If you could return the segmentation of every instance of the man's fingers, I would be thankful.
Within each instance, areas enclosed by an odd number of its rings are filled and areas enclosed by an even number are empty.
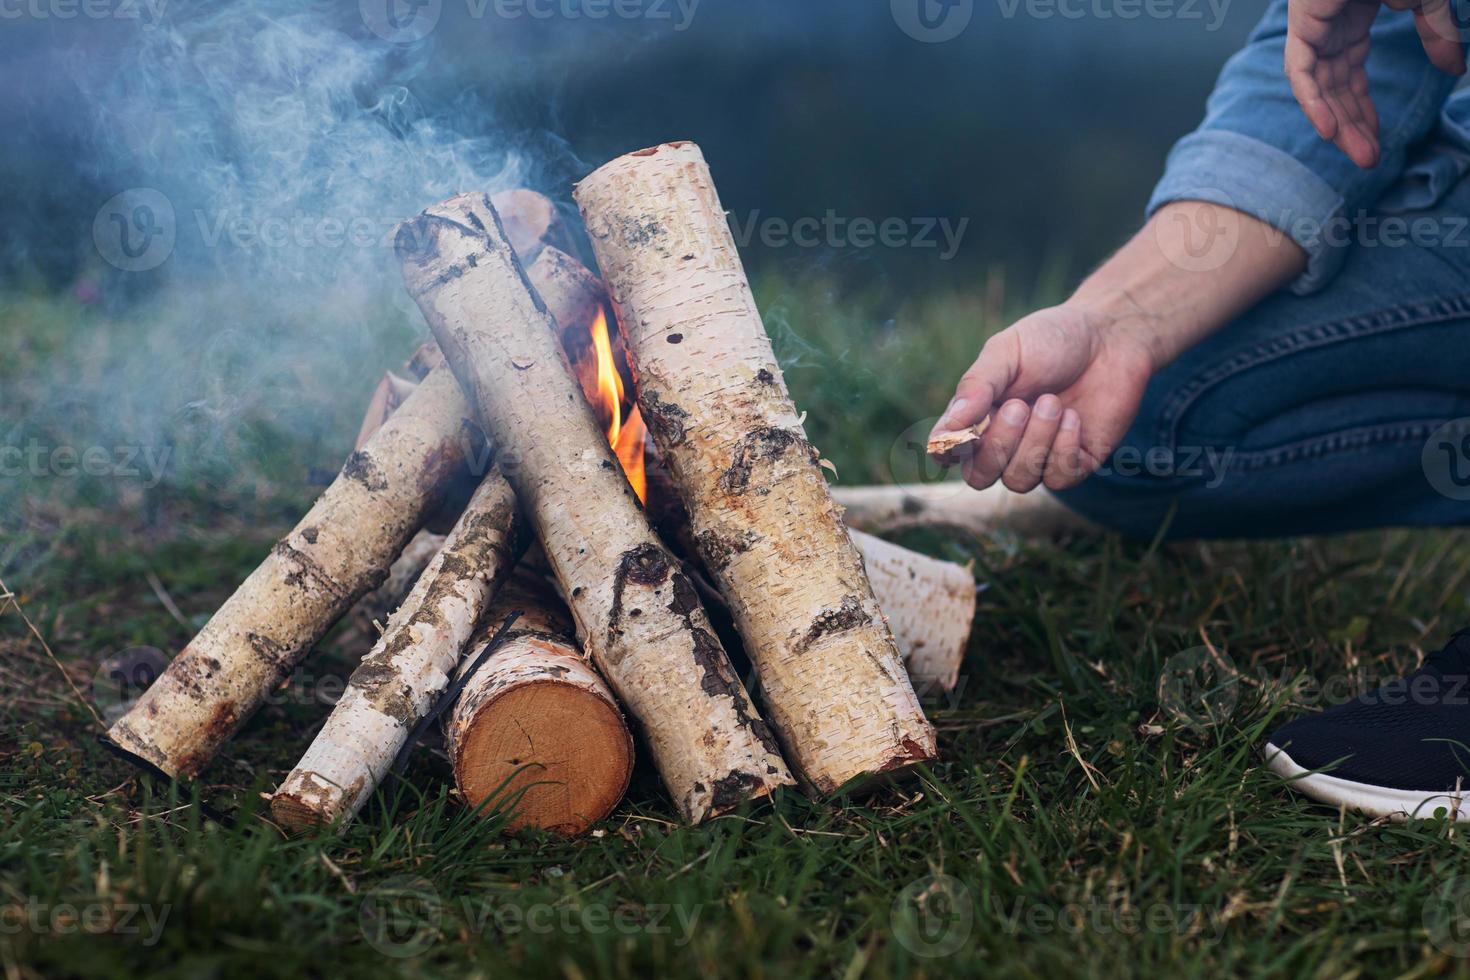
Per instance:
[[[1017,363],[1015,338],[1013,334],[1003,333],[992,338],[984,346],[975,362],[959,381],[954,397],[934,428],[931,436],[972,427],[989,415],[995,402],[1014,381]]]
[[[1352,50],[1330,60],[1322,60],[1315,49],[1295,34],[1287,38],[1285,52],[1285,71],[1294,97],[1320,137],[1333,143],[1359,167],[1369,170],[1378,164],[1381,152],[1377,136],[1378,120],[1368,87],[1368,79],[1363,63],[1368,51],[1366,40]]]
[[[1314,75],[1318,60],[1311,48],[1294,36],[1288,38],[1286,45],[1286,73],[1293,95],[1319,136],[1325,140],[1331,140],[1337,135],[1338,123],[1337,118],[1325,100],[1321,88]]]
[[[1005,470],[1021,441],[1031,412],[1026,403],[1016,398],[1006,402],[994,416],[990,426],[975,452],[965,464],[964,475],[966,482],[976,489],[984,489],[994,484]]]
[[[1018,447],[1002,474],[1002,482],[1009,490],[1025,494],[1036,488],[1041,482],[1052,445],[1058,431],[1063,411],[1061,400],[1054,395],[1048,393],[1037,400]]]
[[[1431,63],[1441,70],[1456,76],[1464,74],[1466,70],[1465,54],[1453,4],[1447,0],[1427,0],[1415,10],[1415,23],[1425,51]]]
[[[1063,490],[1080,484],[1093,470],[1081,449],[1081,431],[1082,421],[1078,411],[1068,408],[1063,414],[1058,433],[1048,458],[1044,476],[1045,487],[1055,491]]]

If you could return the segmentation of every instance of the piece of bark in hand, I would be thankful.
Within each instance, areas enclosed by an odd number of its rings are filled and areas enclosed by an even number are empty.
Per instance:
[[[964,454],[965,450],[973,452],[975,445],[981,440],[992,422],[988,416],[975,426],[955,431],[941,433],[930,438],[926,448],[929,455],[942,460],[948,460]]]

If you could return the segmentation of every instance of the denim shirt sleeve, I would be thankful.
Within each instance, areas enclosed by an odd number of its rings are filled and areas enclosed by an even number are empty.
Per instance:
[[[1169,155],[1165,172],[1148,203],[1148,215],[1173,200],[1202,200],[1230,207],[1261,219],[1296,241],[1309,255],[1307,270],[1291,287],[1296,293],[1310,293],[1324,286],[1339,269],[1352,240],[1351,225],[1402,173],[1410,149],[1432,130],[1456,80],[1432,66],[1423,51],[1410,13],[1384,9],[1375,21],[1367,71],[1380,122],[1381,160],[1374,170],[1361,170],[1333,145],[1318,136],[1293,97],[1283,72],[1287,0],[1275,0],[1243,49],[1227,62],[1207,103],[1206,116],[1198,129],[1178,142]]]

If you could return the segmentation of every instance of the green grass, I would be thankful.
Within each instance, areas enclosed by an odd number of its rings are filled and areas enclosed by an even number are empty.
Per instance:
[[[267,821],[261,798],[294,762],[326,712],[312,681],[347,673],[362,636],[341,629],[226,749],[200,786],[184,791],[140,777],[101,751],[88,701],[101,659],[131,645],[176,650],[312,499],[310,471],[344,456],[375,374],[412,348],[405,320],[365,326],[348,350],[323,351],[294,370],[261,373],[228,418],[205,420],[202,408],[229,383],[179,321],[116,317],[56,300],[10,299],[0,313],[8,325],[0,367],[8,442],[122,439],[146,424],[179,453],[167,481],[150,491],[129,480],[23,476],[2,492],[0,574],[55,656],[54,662],[9,602],[0,616],[0,964],[8,976],[483,975],[1010,976],[1466,974],[1444,882],[1470,871],[1470,851],[1459,828],[1440,822],[1388,824],[1306,803],[1260,767],[1261,738],[1281,718],[1405,670],[1469,618],[1470,539],[1460,533],[1374,533],[1327,540],[1153,546],[1100,534],[1049,542],[914,535],[907,543],[974,565],[982,600],[958,696],[929,705],[942,737],[942,760],[909,783],[836,806],[810,804],[795,795],[695,829],[681,828],[645,766],[616,814],[585,841],[500,835],[498,820],[467,815],[449,795],[444,757],[429,745],[341,837],[290,840]],[[768,280],[760,294],[811,434],[847,483],[890,479],[894,445],[908,425],[937,413],[955,374],[1008,310],[1003,298],[934,297],[920,306]],[[1206,645],[1228,657],[1234,672],[1182,673]],[[169,384],[149,374],[149,351],[167,351]],[[203,816],[203,799],[224,812],[224,824]]]

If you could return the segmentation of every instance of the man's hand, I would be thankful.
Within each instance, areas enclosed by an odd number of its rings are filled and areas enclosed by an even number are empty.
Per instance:
[[[1000,479],[1012,491],[1029,492],[1043,482],[1054,491],[1074,486],[1094,471],[1116,446],[1133,419],[1154,366],[1149,347],[1106,316],[1074,306],[1064,305],[1035,312],[989,340],[959,383],[955,397],[935,432],[950,431],[971,426],[991,414],[991,425],[964,467],[965,480],[979,490]]]
[[[1028,492],[1042,483],[1054,491],[1074,486],[1097,469],[1119,444],[1138,411],[1148,381],[1159,369],[1304,270],[1307,255],[1300,247],[1259,220],[1220,205],[1196,201],[1174,201],[1159,209],[1139,233],[1081,284],[1068,303],[1029,315],[989,340],[962,379],[934,434],[970,428],[990,414],[992,422],[964,467],[966,482],[981,490],[1000,479],[1013,491]],[[1201,268],[1197,231],[1202,228],[1229,231],[1217,240],[1225,245]]]
[[[1290,0],[1288,11],[1288,33],[1285,49],[1285,69],[1294,95],[1319,135],[1337,145],[1357,166],[1367,169],[1376,166],[1380,157],[1377,114],[1372,101],[1365,67],[1370,47],[1370,31],[1381,5],[1379,0]],[[1412,10],[1422,43],[1431,63],[1452,75],[1464,74],[1466,67],[1452,0],[1387,0],[1386,5],[1397,10]]]

